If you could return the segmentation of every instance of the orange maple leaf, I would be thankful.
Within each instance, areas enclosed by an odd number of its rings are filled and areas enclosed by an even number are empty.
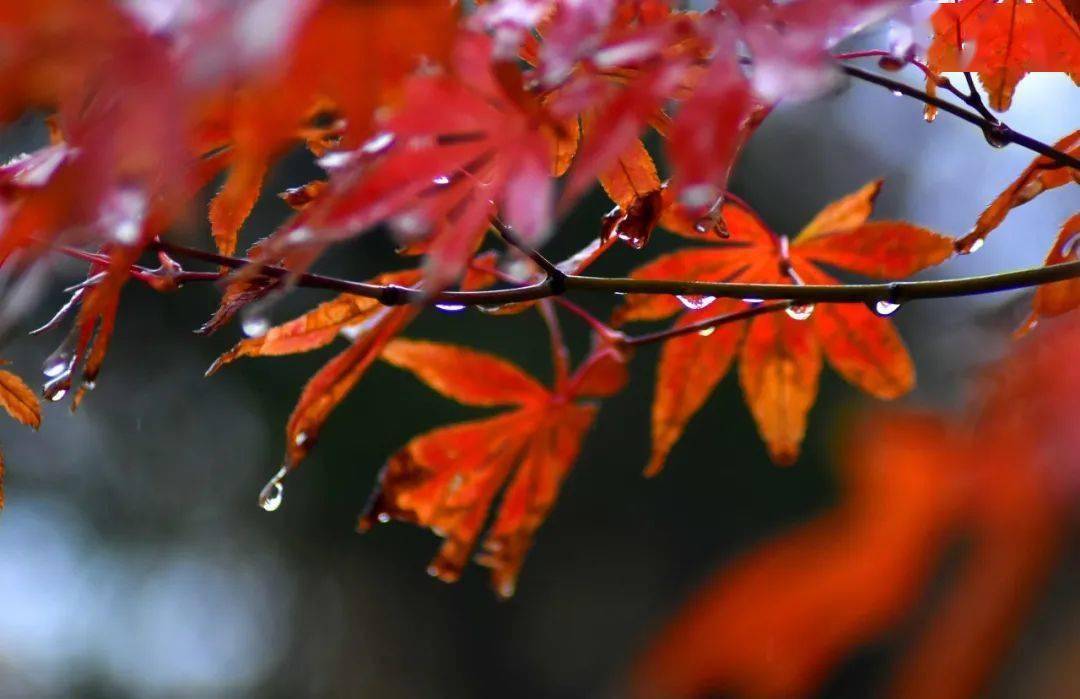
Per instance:
[[[1045,156],[1040,155],[1034,159],[1028,167],[983,210],[971,232],[957,241],[957,248],[965,253],[977,249],[991,232],[999,227],[1011,210],[1027,203],[1046,191],[1066,185],[1071,182],[1080,183],[1080,170],[1064,166]],[[1057,150],[1080,158],[1080,129],[1059,140],[1053,147]]]
[[[389,363],[411,372],[435,390],[460,403],[477,406],[513,406],[510,411],[490,417],[440,428],[415,438],[389,460],[379,476],[379,484],[358,527],[365,532],[375,523],[398,519],[428,528],[446,540],[428,570],[431,575],[448,582],[458,580],[500,491],[502,496],[476,562],[490,568],[492,585],[500,596],[508,597],[514,593],[517,576],[534,535],[552,507],[598,408],[578,402],[578,398],[608,396],[620,389],[626,379],[621,358],[606,349],[584,363],[566,385],[553,392],[508,361],[467,348],[430,342],[398,339],[387,344],[382,356]]]
[[[41,407],[36,395],[17,375],[5,370],[0,370],[0,406],[15,420],[36,430],[40,427],[41,419]],[[3,489],[4,469],[4,463],[2,454],[0,454],[0,510],[4,505],[4,493]],[[0,361],[0,367],[8,363],[5,361]]]
[[[1032,2],[1021,0],[959,0],[941,6],[932,17],[934,37],[928,51],[928,65],[934,72],[971,70],[978,73],[980,81],[988,94],[990,106],[997,111],[1006,111],[1011,104],[1017,84],[1030,72],[1066,72],[1080,85],[1080,28],[1060,0],[1039,0]],[[936,87],[933,78],[928,78],[928,91],[933,93]],[[929,107],[927,113],[932,118],[934,111]]]
[[[740,357],[740,384],[772,458],[779,463],[790,463],[796,458],[805,432],[807,412],[815,400],[823,355],[844,378],[877,398],[890,399],[907,393],[914,384],[916,370],[893,324],[860,304],[822,304],[815,308],[792,308],[788,315],[771,314],[723,326],[706,336],[688,335],[668,341],[661,353],[652,418],[653,452],[646,473],[656,473],[687,424],[726,372],[737,352]],[[722,211],[732,243],[689,249],[662,256],[632,273],[635,278],[776,283],[838,284],[820,265],[824,264],[865,276],[895,279],[946,260],[952,252],[952,239],[904,222],[866,222],[881,184],[878,180],[824,208],[791,243],[772,232],[748,208],[728,203]],[[730,300],[714,303],[708,298],[684,298],[682,305],[675,297],[631,295],[615,315],[616,322],[662,319],[690,306],[678,323],[694,323],[741,306],[741,302]],[[720,242],[713,234],[679,227],[675,232],[705,242]]]

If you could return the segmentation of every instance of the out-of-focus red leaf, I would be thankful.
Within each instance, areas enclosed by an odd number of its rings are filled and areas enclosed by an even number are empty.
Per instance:
[[[694,93],[681,107],[672,127],[669,150],[674,170],[673,180],[679,201],[692,216],[704,217],[726,191],[728,178],[744,139],[754,105],[749,87],[735,59],[734,34],[719,28],[713,62],[695,87]]]
[[[705,584],[653,643],[639,663],[634,674],[633,695],[640,697],[696,697],[717,694],[777,699],[812,696],[831,670],[855,645],[869,641],[896,623],[914,601],[945,546],[944,532],[961,505],[956,456],[963,452],[947,427],[926,415],[887,415],[858,425],[844,460],[845,492],[842,503],[835,509],[741,557]]]

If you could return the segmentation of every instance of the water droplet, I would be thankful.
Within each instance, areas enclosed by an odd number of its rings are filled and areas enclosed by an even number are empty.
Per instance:
[[[690,186],[684,188],[679,196],[680,203],[692,210],[698,210],[710,205],[719,198],[719,193],[716,187],[710,184],[698,184]]]
[[[390,514],[386,512],[380,512],[377,516],[377,521],[384,524],[390,522],[392,518]]]
[[[787,315],[794,320],[803,321],[809,319],[812,315],[815,308],[813,304],[798,304],[787,307],[786,311]]]
[[[73,356],[66,348],[62,346],[47,358],[43,365],[42,369],[44,376],[51,379],[56,378],[69,371]]]
[[[62,389],[57,390],[46,396],[49,400],[53,402],[57,402],[63,399],[68,390],[60,388]]]
[[[677,295],[676,297],[683,306],[690,310],[700,310],[707,307],[716,301],[716,297],[703,295]]]
[[[756,298],[743,298],[743,302],[753,307],[759,306],[764,303],[764,299]]]
[[[716,327],[712,326],[698,331],[698,335],[702,337],[708,337],[712,335],[716,331]]]
[[[896,90],[892,90],[892,94],[897,97],[902,97],[903,95],[902,91]]]
[[[958,252],[965,255],[977,252],[985,245],[985,239],[981,238],[977,238],[970,243],[970,244],[963,247]]]
[[[260,492],[258,498],[258,503],[261,508],[268,512],[276,511],[282,503],[283,499],[283,488],[282,481],[286,475],[288,470],[287,466],[282,466],[267,483]]]
[[[435,304],[435,307],[440,310],[446,312],[459,312],[465,310],[467,306],[460,304],[441,303],[439,304]]]
[[[998,124],[990,128],[984,129],[983,134],[987,143],[993,147],[998,149],[1006,147],[1010,142],[1008,137],[1009,133],[1007,128],[1002,124]]]
[[[447,186],[450,182],[450,178],[444,175],[433,178],[432,183],[437,186]]]
[[[295,436],[294,441],[295,446],[300,447],[304,445],[308,440],[309,438],[306,432],[300,432]]]
[[[363,144],[360,149],[363,154],[370,156],[376,155],[388,149],[393,143],[395,139],[394,135],[389,132],[382,132],[373,137]]]
[[[883,316],[890,316],[900,309],[900,304],[891,302],[886,300],[878,300],[873,306],[873,311],[876,315]]]
[[[253,314],[245,314],[241,321],[242,332],[249,338],[258,338],[264,336],[268,331],[270,327],[270,322],[265,316]]]

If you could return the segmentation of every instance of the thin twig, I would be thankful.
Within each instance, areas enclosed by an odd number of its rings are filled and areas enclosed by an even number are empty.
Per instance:
[[[692,334],[716,328],[723,325],[767,314],[785,310],[791,306],[791,302],[781,302],[770,304],[762,304],[731,312],[698,322],[638,336],[624,338],[620,343],[626,346],[634,347],[661,342],[678,337]]]
[[[895,93],[902,94],[938,108],[978,127],[985,133],[992,135],[996,142],[1004,144],[1012,143],[1027,148],[1056,162],[1063,166],[1080,169],[1080,159],[1059,150],[1039,140],[1016,131],[993,118],[988,119],[977,113],[959,106],[947,100],[926,93],[905,83],[849,65],[843,65],[839,68],[849,76],[887,88]]]
[[[551,278],[565,278],[565,273],[552,262],[537,250],[522,241],[514,230],[494,216],[491,221],[492,225],[507,243],[527,256],[543,271]]]

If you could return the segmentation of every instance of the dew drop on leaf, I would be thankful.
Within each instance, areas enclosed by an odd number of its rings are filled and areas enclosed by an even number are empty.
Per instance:
[[[377,521],[384,524],[391,522],[391,515],[386,512],[380,512],[377,516]]]
[[[677,295],[676,297],[683,306],[690,310],[700,310],[707,307],[716,301],[716,297],[703,295]]]
[[[698,332],[698,335],[702,337],[709,337],[715,332],[716,328],[715,326],[711,327],[705,328]]]
[[[435,304],[436,308],[444,312],[450,312],[450,313],[462,311],[466,309],[466,305],[458,304],[441,303],[439,304]]]
[[[764,300],[759,298],[743,298],[743,302],[753,307],[757,307],[764,303]]]
[[[812,315],[814,311],[814,304],[800,304],[798,305],[793,305],[784,310],[790,318],[800,321],[808,320]]]
[[[60,389],[49,393],[45,396],[52,402],[57,402],[63,399],[67,392],[67,389]]]

